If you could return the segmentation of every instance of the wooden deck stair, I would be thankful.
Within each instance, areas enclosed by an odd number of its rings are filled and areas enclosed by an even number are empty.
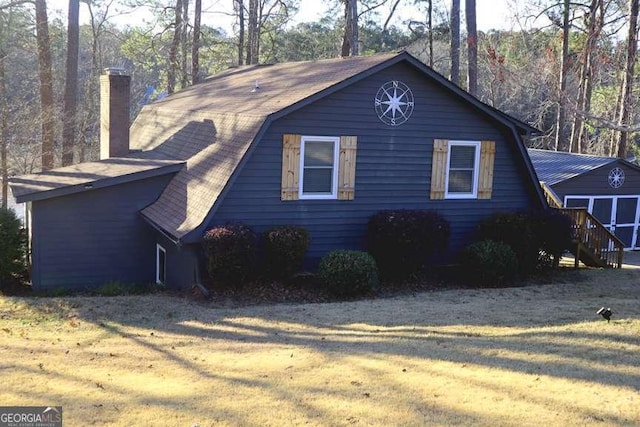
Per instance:
[[[574,254],[575,260],[574,266],[577,267],[580,260],[584,264],[591,267],[598,267],[621,268],[624,250],[624,243],[621,241],[584,208],[566,208],[562,207],[562,203],[555,194],[545,183],[540,182],[550,207],[558,210],[571,218],[573,223],[573,241],[574,245],[571,251]]]

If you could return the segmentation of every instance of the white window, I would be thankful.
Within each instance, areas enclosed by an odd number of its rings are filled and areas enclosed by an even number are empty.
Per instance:
[[[166,251],[161,245],[157,244],[156,247],[156,284],[163,285],[166,283]]]
[[[447,157],[447,171],[445,195],[446,198],[477,198],[478,190],[478,182],[481,141],[449,141]]]
[[[338,163],[340,137],[302,136],[301,141],[300,164],[300,176],[299,199],[337,199]]]

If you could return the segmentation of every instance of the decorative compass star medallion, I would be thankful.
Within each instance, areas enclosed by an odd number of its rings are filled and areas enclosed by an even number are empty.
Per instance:
[[[413,112],[414,104],[414,97],[409,87],[401,82],[396,80],[387,82],[380,87],[375,97],[375,110],[380,120],[384,123],[391,126],[397,126],[402,124],[408,120]]]
[[[617,167],[611,170],[608,175],[608,181],[609,185],[613,188],[620,188],[623,184],[625,179],[625,175],[623,170],[621,168]]]

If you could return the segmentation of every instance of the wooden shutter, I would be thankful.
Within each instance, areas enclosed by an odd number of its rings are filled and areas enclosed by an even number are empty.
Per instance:
[[[355,196],[356,161],[357,141],[357,136],[342,136],[340,139],[339,160],[338,183],[338,200],[354,200]]]
[[[447,165],[447,161],[448,141],[438,139],[434,141],[434,146],[432,160],[431,190],[430,195],[431,200],[444,199],[445,197],[445,185]]]
[[[492,189],[495,153],[495,141],[481,141],[481,147],[479,172],[478,195],[478,199],[491,199],[492,195]]]
[[[300,155],[301,147],[301,135],[285,134],[283,137],[282,174],[281,187],[281,200],[284,201],[298,200],[299,196]]]

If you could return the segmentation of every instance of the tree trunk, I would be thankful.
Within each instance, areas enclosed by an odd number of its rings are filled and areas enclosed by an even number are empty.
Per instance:
[[[199,54],[200,46],[201,18],[201,7],[202,0],[195,0],[194,20],[192,50],[192,84],[197,84],[200,80]]]
[[[62,166],[67,166],[73,164],[74,154],[76,123],[78,80],[79,27],[79,0],[69,0],[68,17],[66,69],[65,80],[64,106],[62,144]]]
[[[246,64],[258,64],[258,41],[259,33],[258,16],[259,0],[249,0],[249,13],[247,29],[247,53]]]
[[[562,31],[563,38],[562,41],[561,66],[559,80],[558,105],[556,124],[556,131],[554,145],[554,151],[561,149],[566,139],[565,125],[566,119],[566,103],[565,99],[566,95],[567,77],[569,66],[568,52],[570,25],[569,19],[570,7],[570,0],[564,0],[563,12]]]
[[[239,29],[238,40],[238,65],[243,65],[244,61],[245,30],[244,5],[242,0],[234,0],[234,4],[237,10],[236,13],[237,13]]]
[[[345,27],[341,52],[341,57],[355,56],[359,56],[358,36],[358,23],[357,0],[343,0],[345,5]]]
[[[629,4],[630,10],[629,21],[628,26],[629,26],[624,80],[621,98],[619,122],[620,126],[630,126],[630,120],[633,108],[633,87],[634,71],[637,55],[637,25],[640,0],[630,0]],[[619,138],[617,156],[622,158],[626,158],[629,134],[629,130],[621,130]]]
[[[5,75],[5,60],[7,56],[0,46],[0,180],[2,181],[1,188],[1,201],[0,206],[6,208],[8,205],[8,170],[7,147],[8,143],[7,114],[8,110],[7,105],[7,101]],[[4,33],[0,30],[0,34]]]
[[[169,50],[167,84],[167,93],[170,94],[175,91],[176,80],[176,76],[178,68],[178,52],[180,44],[180,40],[182,24],[182,12],[183,8],[182,4],[182,0],[176,0],[175,12],[174,33],[171,45]]]
[[[465,12],[467,28],[468,67],[467,82],[468,92],[477,97],[477,45],[478,41],[477,36],[476,13],[476,0],[465,0]]]
[[[187,51],[188,53],[188,14],[189,0],[183,0],[182,3],[183,7],[182,18],[181,32],[180,37],[181,53],[180,58],[181,80],[181,88],[186,88],[189,84],[189,73],[187,68],[188,58]]]
[[[450,46],[450,58],[451,62],[450,79],[454,84],[459,85],[460,81],[460,0],[452,0],[452,4],[450,20],[450,31],[451,35]]]
[[[582,57],[581,75],[580,84],[576,105],[578,112],[575,116],[572,128],[571,139],[571,152],[583,153],[586,152],[587,139],[584,125],[583,114],[589,114],[591,105],[592,83],[594,60],[596,45],[598,39],[604,23],[604,14],[602,0],[592,0],[589,10],[588,32]]]
[[[39,70],[42,131],[42,143],[41,164],[42,170],[48,170],[53,168],[54,164],[54,109],[52,68],[51,49],[48,24],[46,0],[35,0],[36,20],[36,30]]]
[[[429,65],[432,69],[434,64],[433,51],[433,0],[428,0],[428,15],[427,19],[428,23],[428,33],[429,55]]]

